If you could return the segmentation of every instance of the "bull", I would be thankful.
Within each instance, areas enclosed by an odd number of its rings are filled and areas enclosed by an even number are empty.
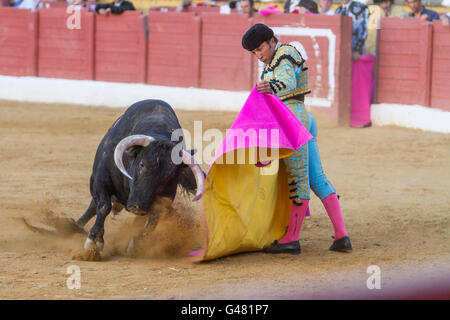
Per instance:
[[[104,247],[104,222],[111,210],[116,213],[124,208],[128,211],[140,216],[149,215],[146,227],[153,229],[158,224],[159,213],[150,211],[157,197],[166,197],[174,200],[178,186],[189,193],[195,194],[193,201],[200,199],[203,192],[205,174],[193,157],[194,152],[185,150],[184,137],[177,116],[169,104],[160,100],[144,100],[133,104],[115,121],[101,141],[96,152],[90,182],[90,191],[92,199],[87,210],[75,223],[82,229],[90,219],[96,216],[95,222],[89,232],[84,245],[86,249],[95,244],[100,252]],[[179,138],[173,141],[174,136]]]

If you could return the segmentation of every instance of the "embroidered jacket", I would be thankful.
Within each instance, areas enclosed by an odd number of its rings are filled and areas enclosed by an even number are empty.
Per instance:
[[[261,76],[261,80],[269,81],[273,92],[283,101],[294,99],[303,101],[304,94],[311,93],[308,86],[307,69],[304,65],[305,61],[294,46],[282,44],[278,44],[271,62],[265,66]]]

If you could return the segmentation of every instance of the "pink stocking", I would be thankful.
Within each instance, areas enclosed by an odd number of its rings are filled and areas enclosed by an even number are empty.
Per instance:
[[[339,201],[335,192],[322,200],[323,204],[332,223],[335,233],[335,240],[339,239],[348,235],[344,224],[343,217],[340,206]]]
[[[287,231],[285,235],[278,243],[286,243],[293,242],[299,240],[299,236],[303,220],[305,216],[307,210],[309,206],[309,200],[302,199],[302,205],[300,206],[291,203],[290,219]]]

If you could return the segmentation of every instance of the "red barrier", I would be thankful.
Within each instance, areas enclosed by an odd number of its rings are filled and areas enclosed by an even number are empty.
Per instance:
[[[149,8],[149,11],[168,12],[175,12],[177,8],[176,6],[153,6]]]
[[[186,87],[198,87],[199,72],[200,64],[200,44],[201,22],[200,18],[193,13],[165,13],[150,11],[149,16],[148,66],[147,79],[147,83],[151,84],[160,85]]]
[[[43,77],[75,79],[94,79],[94,15],[84,10],[68,13],[64,10],[58,9],[47,9],[43,10],[39,10],[39,43],[38,76]]]
[[[415,104],[426,106],[430,105],[431,54],[432,44],[432,25],[428,23],[413,19],[387,18],[382,18],[381,23],[378,52],[378,74],[377,97],[379,103]]]
[[[205,13],[219,13],[220,11],[220,7],[212,6],[204,6],[194,7],[190,6],[189,8],[188,6],[188,12],[193,12],[198,14]]]
[[[38,21],[37,14],[29,10],[19,10],[15,8],[2,7],[0,10],[0,74],[16,76],[37,76],[37,41]]]
[[[309,86],[311,93],[307,95],[309,104],[319,110],[329,114],[342,124],[349,124],[350,118],[351,90],[351,45],[352,23],[350,17],[317,15],[291,14],[281,14],[283,15],[256,16],[254,23],[263,23],[274,29],[275,35],[281,43],[289,43],[295,46],[306,60],[308,71]],[[255,65],[254,69],[253,82],[258,82],[262,68],[255,57],[254,61]]]
[[[127,11],[122,14],[106,16],[97,15],[95,26],[95,80],[123,82],[139,82],[144,83],[146,79],[146,39],[144,17],[139,11]]]
[[[450,56],[450,29],[447,27],[443,27],[441,21],[433,21],[433,28],[434,29],[433,36],[432,66],[431,89],[431,107],[450,111]]]
[[[252,77],[252,64],[251,55],[242,48],[241,43],[242,36],[251,25],[250,21],[246,15],[226,15],[207,13],[201,13],[203,23],[202,30],[201,63],[200,82],[201,88],[231,90],[240,91],[251,90],[253,86]]]

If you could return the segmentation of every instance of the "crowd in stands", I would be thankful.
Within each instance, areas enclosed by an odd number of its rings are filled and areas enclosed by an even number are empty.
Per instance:
[[[187,12],[191,6],[214,6],[220,8],[220,13],[227,14],[233,12],[244,14],[248,14],[250,17],[257,13],[264,15],[286,13],[313,14],[334,15],[334,14],[351,16],[355,25],[354,27],[360,37],[364,36],[364,30],[367,26],[368,11],[367,7],[364,3],[357,0],[341,0],[341,5],[334,12],[331,8],[332,4],[332,0],[286,0],[284,4],[283,10],[279,10],[276,5],[272,5],[258,11],[254,5],[254,0],[207,0],[195,3],[190,0],[183,0],[175,11],[180,12]],[[68,5],[73,5],[80,9],[84,9],[95,12],[101,15],[118,14],[128,10],[135,10],[133,3],[125,0],[114,0],[109,3],[97,3],[93,0],[3,0],[3,5],[8,5],[17,8],[35,10],[44,7],[44,3],[49,7],[51,3],[62,2]],[[394,5],[394,0],[373,0],[383,11],[385,17],[393,17],[416,18],[426,21],[441,20],[444,26],[449,27],[450,13],[439,15],[436,11],[428,9],[422,4],[422,0],[404,0],[410,9],[410,13],[406,12],[402,6]],[[355,39],[354,45],[360,50],[361,44]],[[450,0],[444,0],[445,5],[450,6]],[[361,18],[360,12],[364,13]]]
[[[63,0],[59,1],[55,0],[53,1],[31,0],[9,0],[9,6],[14,7],[21,9],[25,9],[34,10],[42,8],[55,7],[54,4],[63,4],[57,7],[62,7],[72,5],[76,8],[83,10],[94,11],[101,15],[120,14],[128,10],[135,10],[133,3],[125,0],[114,0],[109,3],[100,3],[96,4],[95,1],[81,0]]]

